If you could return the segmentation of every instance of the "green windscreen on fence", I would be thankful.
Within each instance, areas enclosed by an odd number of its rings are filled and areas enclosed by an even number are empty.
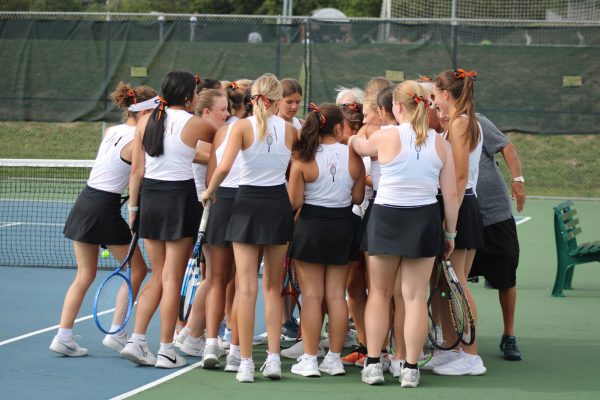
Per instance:
[[[364,86],[369,78],[389,73],[409,79],[417,78],[420,74],[432,76],[455,65],[480,72],[475,86],[476,109],[484,113],[502,129],[538,133],[600,133],[600,78],[597,73],[600,57],[600,25],[555,25],[534,23],[511,26],[481,22],[453,24],[447,20],[401,21],[362,20],[322,21],[311,19],[243,18],[197,18],[168,16],[161,21],[154,17],[124,17],[107,21],[104,16],[37,18],[0,14],[0,120],[69,122],[74,121],[118,121],[121,115],[111,102],[109,94],[120,80],[158,88],[165,73],[172,69],[185,69],[206,77],[224,80],[253,79],[266,72],[300,80],[312,102],[334,101],[337,86]]]

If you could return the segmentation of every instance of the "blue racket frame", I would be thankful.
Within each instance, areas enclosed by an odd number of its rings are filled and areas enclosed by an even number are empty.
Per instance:
[[[93,304],[93,316],[95,323],[99,330],[106,334],[114,334],[118,333],[124,329],[130,319],[133,306],[133,291],[131,281],[131,269],[130,262],[137,246],[138,238],[138,234],[136,231],[132,238],[126,258],[121,263],[117,269],[103,280],[99,286],[95,294]],[[98,310],[98,299],[102,289],[110,279],[118,275],[124,279],[128,288],[128,305],[126,314],[124,320],[117,330],[113,331],[107,330],[103,327],[99,319],[99,315],[102,315],[103,312],[111,312],[107,310]],[[124,275],[121,270],[129,265],[127,271]]]

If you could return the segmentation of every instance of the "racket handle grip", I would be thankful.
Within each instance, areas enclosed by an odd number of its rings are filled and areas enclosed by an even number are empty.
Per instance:
[[[208,199],[204,207],[203,213],[200,224],[199,231],[201,232],[205,232],[207,224],[208,218],[212,204],[212,200]]]

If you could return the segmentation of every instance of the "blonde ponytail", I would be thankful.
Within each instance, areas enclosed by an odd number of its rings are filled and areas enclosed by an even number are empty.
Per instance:
[[[281,99],[283,90],[280,81],[272,74],[267,73],[259,78],[253,83],[251,91],[252,96],[251,97],[253,105],[253,114],[257,119],[258,137],[261,141],[265,139],[267,132],[267,122],[270,115],[269,108],[275,105],[276,102]]]
[[[393,95],[394,102],[401,104],[409,116],[411,125],[416,134],[416,145],[422,145],[426,140],[429,127],[429,123],[427,109],[429,105],[429,101],[425,96],[425,92],[419,83],[411,80],[407,80],[398,85],[395,89]]]

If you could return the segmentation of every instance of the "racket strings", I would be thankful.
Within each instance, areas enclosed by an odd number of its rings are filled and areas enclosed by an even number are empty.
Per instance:
[[[121,274],[116,274],[109,277],[98,293],[96,304],[97,316],[97,321],[105,332],[112,334],[116,333],[122,329],[126,323],[130,314],[132,305],[132,301],[127,280]]]

